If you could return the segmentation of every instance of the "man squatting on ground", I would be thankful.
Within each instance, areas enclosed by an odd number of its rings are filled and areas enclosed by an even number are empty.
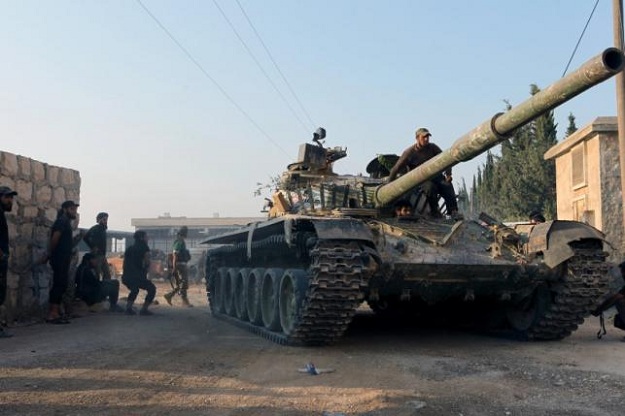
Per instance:
[[[98,273],[98,263],[101,257],[90,252],[84,255],[81,263],[76,270],[75,280],[77,297],[84,301],[89,306],[90,306],[108,299],[110,305],[109,312],[125,312],[117,303],[119,295],[119,281],[115,279],[110,279],[100,280],[100,276]]]
[[[134,310],[133,305],[139,293],[139,289],[143,289],[147,291],[144,303],[139,313],[141,315],[153,315],[153,312],[148,310],[149,305],[153,302],[156,294],[156,288],[154,284],[148,280],[147,275],[150,263],[150,250],[147,244],[147,234],[143,230],[138,230],[133,234],[134,244],[125,249],[123,264],[123,272],[122,281],[126,287],[130,290],[127,300],[127,304],[125,313],[129,315],[135,315],[136,311]]]

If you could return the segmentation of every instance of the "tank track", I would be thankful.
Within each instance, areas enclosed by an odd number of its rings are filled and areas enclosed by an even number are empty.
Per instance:
[[[607,254],[595,243],[572,243],[571,246],[576,254],[566,262],[563,280],[551,288],[553,295],[553,300],[547,312],[531,327],[524,334],[528,340],[558,340],[570,335],[584,320],[596,306],[598,301],[609,289],[608,265],[605,261]]]
[[[248,321],[243,321],[215,310],[212,306],[213,284],[209,283],[212,279],[207,279],[207,290],[213,316],[250,331],[274,342],[284,345],[325,345],[333,343],[343,335],[363,298],[363,290],[371,273],[368,263],[368,256],[358,243],[341,241],[319,241],[309,253],[310,264],[300,263],[301,268],[287,267],[305,272],[308,280],[308,285],[296,318],[296,325],[288,335],[281,332],[272,331],[262,326],[255,325]],[[220,267],[228,268],[237,263],[235,259],[243,259],[247,245],[242,243],[234,246],[221,248],[218,255],[213,254],[212,272],[215,277]],[[284,239],[279,236],[269,237],[270,244],[262,244],[265,248],[284,253]],[[270,261],[274,264],[249,264],[248,267],[285,268],[279,261]]]

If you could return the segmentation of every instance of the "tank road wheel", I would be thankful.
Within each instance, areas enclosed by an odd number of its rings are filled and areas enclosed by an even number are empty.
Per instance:
[[[280,323],[285,334],[288,335],[293,331],[296,326],[299,316],[301,305],[307,289],[308,283],[306,277],[306,273],[302,270],[298,270],[288,269],[281,278],[279,289],[279,313]]]
[[[245,303],[246,301],[246,297],[245,282],[247,277],[249,273],[249,269],[241,268],[238,272],[235,277],[232,289],[233,291],[233,297],[234,313],[236,317],[242,321],[248,321],[248,315]]]
[[[212,292],[213,290],[212,299],[213,304],[212,306],[213,310],[217,313],[224,313],[223,300],[223,286],[224,276],[227,276],[227,270],[221,267],[214,276],[214,281],[212,285]]]
[[[263,276],[264,276],[265,270],[260,268],[256,268],[251,270],[248,276],[245,291],[246,299],[245,303],[247,314],[251,323],[255,325],[263,325],[260,307],[260,289]]]
[[[260,291],[261,296],[260,301],[262,320],[265,327],[266,328],[272,331],[281,331],[280,320],[278,294],[279,283],[282,276],[282,269],[271,268],[266,271],[262,279]]]
[[[224,313],[230,316],[234,316],[234,308],[233,291],[234,281],[238,273],[238,269],[234,268],[229,268],[222,281],[223,297],[222,296]]]
[[[551,294],[547,286],[541,285],[534,290],[531,294],[523,299],[513,307],[506,310],[506,315],[509,323],[515,331],[526,331],[537,324],[537,323],[551,304]]]

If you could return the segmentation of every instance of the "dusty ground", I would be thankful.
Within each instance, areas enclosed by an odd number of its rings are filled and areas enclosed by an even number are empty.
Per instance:
[[[368,313],[359,314],[344,338],[335,346],[319,348],[282,347],[211,317],[201,287],[193,287],[191,297],[197,307],[190,309],[161,305],[154,307],[157,316],[146,317],[93,312],[62,326],[40,324],[12,329],[14,338],[0,340],[0,414],[9,415],[334,415],[625,415],[625,342],[620,342],[623,333],[612,328],[604,339],[596,340],[597,318],[593,318],[572,336],[560,342],[524,343],[508,339],[448,330],[394,326],[378,321]],[[313,376],[297,371],[309,362],[334,372]],[[163,285],[156,296],[162,303]]]

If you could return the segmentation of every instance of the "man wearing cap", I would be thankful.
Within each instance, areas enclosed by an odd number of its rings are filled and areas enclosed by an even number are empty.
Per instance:
[[[0,306],[2,306],[6,298],[9,250],[9,243],[8,224],[4,213],[12,211],[13,199],[18,193],[6,186],[0,186]],[[12,336],[3,327],[0,322],[0,338],[7,338]]]
[[[107,244],[107,224],[109,216],[107,212],[99,212],[96,217],[96,224],[88,230],[84,237],[85,243],[89,246],[91,253],[96,256],[98,261],[97,266],[98,275],[101,276],[102,280],[110,280],[111,276],[106,258]]]
[[[73,245],[68,276],[68,286],[62,298],[62,309],[66,317],[75,317],[73,308],[76,297],[75,277],[77,268],[79,265],[80,259],[78,243],[81,241],[79,235],[84,236],[84,230],[80,229],[79,230],[80,214],[77,213],[76,219],[71,221],[73,239],[74,245]]]
[[[415,134],[416,143],[405,150],[400,157],[391,170],[389,176],[389,181],[394,180],[399,172],[407,167],[410,171],[442,152],[438,146],[429,142],[431,135],[428,129],[424,128],[419,128]],[[434,217],[442,217],[438,207],[438,194],[443,197],[448,213],[453,216],[457,215],[458,208],[454,189],[453,188],[451,167],[444,171],[444,172],[421,184],[421,189],[425,193],[430,209],[430,214]]]
[[[49,296],[49,311],[45,322],[56,324],[65,324],[70,322],[62,317],[60,309],[63,295],[67,289],[72,250],[75,243],[72,230],[71,221],[77,218],[77,209],[79,205],[73,201],[67,200],[62,204],[55,221],[52,226],[48,252],[44,259],[50,262],[53,272],[52,285]],[[83,234],[79,234],[75,239],[80,239]]]

